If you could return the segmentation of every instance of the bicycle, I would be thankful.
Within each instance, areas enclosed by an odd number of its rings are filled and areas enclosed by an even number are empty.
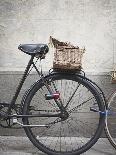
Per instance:
[[[82,71],[77,71],[75,72],[50,70],[48,74],[44,76],[43,72],[38,69],[34,60],[35,59],[39,60],[44,59],[49,50],[48,46],[45,44],[20,44],[18,49],[31,56],[22,78],[10,103],[6,103],[4,102],[0,103],[0,115],[1,127],[13,127],[17,124],[24,128],[27,136],[34,146],[45,153],[49,155],[78,155],[86,151],[92,147],[97,141],[101,134],[105,124],[105,105],[102,96],[99,92],[100,88],[93,82],[86,77],[85,76]],[[19,106],[16,103],[17,98],[25,80],[29,74],[32,68],[30,67],[34,67],[40,78],[40,79],[33,84],[25,93]],[[8,125],[4,126],[2,122],[6,121]],[[18,120],[22,118],[22,121]]]

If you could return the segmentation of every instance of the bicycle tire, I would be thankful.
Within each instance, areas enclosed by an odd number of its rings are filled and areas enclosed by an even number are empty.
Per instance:
[[[116,125],[116,92],[114,92],[110,97],[108,100],[108,112],[106,116],[105,125],[105,132],[108,139],[112,146],[116,149],[116,133],[115,129]]]
[[[66,97],[63,101],[63,103],[67,103],[67,98],[69,101],[69,99],[66,93],[70,95],[76,84],[79,85],[78,92],[75,96],[75,100],[72,101],[75,102],[71,104],[68,110],[70,113],[71,109],[75,108],[75,103],[80,104],[79,102],[85,103],[88,102],[87,108],[86,109],[86,104],[81,104],[83,105],[79,106],[77,112],[74,109],[68,119],[55,124],[51,130],[48,127],[45,132],[43,127],[37,128],[37,130],[30,127],[24,127],[25,133],[26,131],[27,136],[30,140],[37,148],[43,152],[48,154],[49,155],[78,155],[86,151],[94,145],[97,141],[101,134],[104,127],[105,117],[104,115],[99,112],[94,112],[90,110],[90,106],[97,105],[99,109],[99,111],[104,111],[104,105],[101,97],[97,90],[96,90],[94,86],[93,86],[83,78],[81,78],[72,74],[70,74],[56,73],[45,77],[45,81],[50,81],[59,82],[57,86],[58,90],[59,90],[63,91],[64,95],[60,94],[62,100],[62,97],[66,96]],[[39,105],[39,109],[43,107],[43,111],[45,107],[46,108],[45,110],[49,109],[50,104],[51,100],[49,102],[44,99],[43,99],[41,93],[40,91],[39,98],[33,100],[34,97],[39,93],[40,89],[45,91],[44,93],[46,93],[42,80],[39,80],[30,90],[24,101],[23,114],[25,115],[29,113],[29,107],[32,102],[33,105],[35,101],[39,101],[38,107]],[[23,123],[26,125],[30,124],[34,121],[34,123],[39,121],[42,119],[37,120],[32,120],[34,119],[28,120],[31,118],[23,118]],[[84,101],[88,94],[92,96],[92,98],[89,97],[90,100]],[[44,106],[43,104],[43,100],[44,100],[45,104]],[[70,88],[68,88],[68,83],[70,86]],[[46,122],[45,118],[44,120],[41,120]],[[78,97],[79,100],[77,100],[77,95]],[[65,82],[64,86],[63,82]],[[36,107],[37,109],[37,105],[36,103]],[[41,140],[43,137],[43,141]],[[42,99],[42,104],[41,102]],[[36,134],[37,131],[37,136]],[[62,136],[61,134],[62,131]],[[65,142],[63,141],[66,140]],[[47,105],[48,102],[48,106]]]

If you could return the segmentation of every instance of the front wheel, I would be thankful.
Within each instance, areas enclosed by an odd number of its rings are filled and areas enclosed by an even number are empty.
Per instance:
[[[106,116],[105,127],[105,132],[108,139],[112,146],[116,149],[116,92],[114,92],[111,96],[108,101],[108,111]]]
[[[24,117],[22,122],[26,125],[36,124],[45,125],[42,127],[24,127],[26,133],[32,143],[40,150],[50,155],[78,155],[86,151],[95,144],[99,137],[101,133],[104,126],[104,120],[105,116],[99,111],[104,111],[104,106],[101,97],[95,88],[83,78],[77,76],[72,74],[65,74],[53,74],[48,76],[44,79],[49,86],[53,92],[59,92],[60,96],[57,100],[58,102],[63,104],[67,112],[67,114],[64,118],[60,117],[40,117],[30,118]],[[59,107],[57,105],[56,100],[52,99],[50,100],[46,100],[46,94],[49,94],[48,90],[44,84],[43,80],[36,83],[28,94],[25,100],[23,111],[23,115],[32,114],[30,115],[39,114],[56,114],[61,112]],[[46,127],[47,124],[50,127]],[[95,109],[97,109],[96,111],[95,113]]]

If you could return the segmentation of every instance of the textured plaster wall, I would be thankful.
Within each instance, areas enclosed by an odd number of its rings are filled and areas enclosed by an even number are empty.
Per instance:
[[[113,64],[113,51],[116,60],[116,45],[115,41],[116,37],[116,0],[0,0],[0,70],[4,71],[13,70],[23,70],[23,69],[27,63],[27,61],[30,57],[18,51],[17,46],[21,43],[48,43],[49,36],[51,35],[57,38],[65,41],[69,41],[81,47],[85,45],[86,51],[84,55],[83,64],[84,70],[92,72],[106,72],[112,70]],[[52,58],[53,56],[52,51],[50,51],[45,61],[44,66],[44,71],[51,67],[52,63]]]

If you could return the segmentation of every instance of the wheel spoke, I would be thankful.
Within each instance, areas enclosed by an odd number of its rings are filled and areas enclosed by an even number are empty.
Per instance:
[[[100,119],[103,119],[104,115],[101,118],[100,113],[93,113],[90,109],[94,104],[98,105],[98,109],[101,111],[105,110],[99,94],[93,88],[90,83],[83,79],[79,78],[74,75],[63,74],[63,76],[58,75],[56,76],[52,75],[45,80],[49,81],[49,85],[50,89],[54,92],[60,92],[60,97],[56,100],[64,106],[66,111],[60,111],[57,105],[54,100],[55,99],[47,100],[46,101],[45,96],[48,92],[44,83],[40,83],[32,89],[32,94],[26,100],[24,107],[24,114],[32,113],[32,115],[39,113],[41,114],[50,113],[62,113],[57,117],[49,117],[45,118],[45,117],[39,118],[41,117],[31,118],[24,118],[24,124],[47,124],[49,127],[43,127],[39,128],[35,127],[31,128],[27,127],[24,128],[27,134],[33,143],[36,147],[45,149],[54,154],[62,155],[64,154],[71,154],[73,153],[78,154],[84,152],[85,148],[84,149],[85,144],[89,150],[90,147],[89,144],[92,140],[91,147],[99,137],[99,133],[101,133],[103,125],[100,124]],[[32,109],[30,111],[28,107],[32,107]]]

